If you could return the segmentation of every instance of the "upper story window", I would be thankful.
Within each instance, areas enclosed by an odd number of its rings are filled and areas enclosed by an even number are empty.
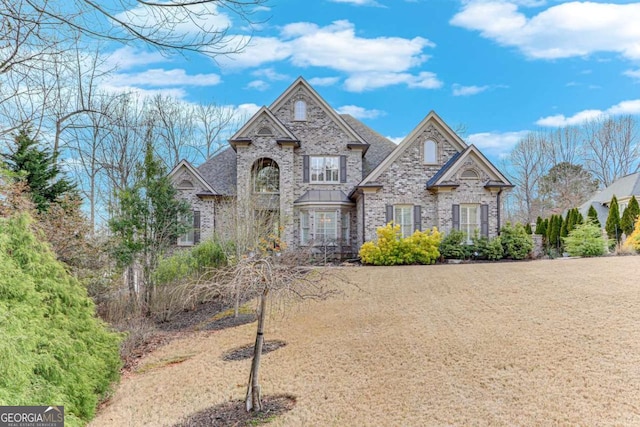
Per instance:
[[[310,182],[315,183],[336,183],[340,182],[340,158],[336,156],[310,156]]]
[[[424,164],[437,164],[437,143],[432,140],[427,140],[424,144]]]
[[[258,160],[254,165],[253,172],[253,189],[255,193],[279,193],[279,168],[276,162],[270,159],[263,158]]]
[[[295,102],[294,107],[294,120],[299,121],[305,121],[307,118],[307,107],[306,102],[302,100],[299,100]]]

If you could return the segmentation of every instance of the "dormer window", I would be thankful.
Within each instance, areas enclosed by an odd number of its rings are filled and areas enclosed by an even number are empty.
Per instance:
[[[294,120],[299,121],[305,121],[307,118],[307,109],[306,102],[302,100],[299,100],[295,102],[294,107]]]
[[[432,140],[427,140],[424,144],[424,164],[437,164],[437,143]]]

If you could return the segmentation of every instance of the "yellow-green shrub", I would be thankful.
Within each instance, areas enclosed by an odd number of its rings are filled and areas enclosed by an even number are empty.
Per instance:
[[[374,265],[430,264],[433,264],[440,256],[438,249],[441,239],[441,235],[434,226],[432,230],[423,232],[419,231],[415,231],[412,235],[406,238],[402,238],[400,226],[390,223],[385,226],[377,229],[377,241],[371,241],[364,243],[360,249],[359,254],[363,263]]]
[[[640,253],[640,218],[637,219],[634,229],[630,236],[626,239],[625,244],[625,246],[631,247],[631,248]]]

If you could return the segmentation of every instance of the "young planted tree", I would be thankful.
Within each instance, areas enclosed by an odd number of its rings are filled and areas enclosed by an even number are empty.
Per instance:
[[[31,138],[27,129],[23,129],[15,136],[13,151],[2,155],[5,167],[26,183],[31,198],[39,212],[48,211],[49,205],[65,195],[76,196],[75,185],[65,177],[62,171],[55,163],[54,156],[45,149],[38,146],[38,142]]]
[[[628,236],[633,232],[634,226],[640,214],[640,207],[636,198],[633,195],[628,205],[625,209],[622,216],[620,223],[623,232]]]
[[[601,227],[600,221],[599,221],[597,212],[593,205],[592,204],[589,208],[587,215],[587,219],[598,226],[599,227]]]
[[[190,207],[185,201],[178,198],[177,193],[160,161],[153,153],[151,142],[147,140],[144,163],[137,167],[135,184],[117,193],[118,206],[109,222],[109,226],[115,238],[112,252],[117,262],[121,267],[129,269],[137,262],[141,265],[143,274],[144,300],[147,306],[151,303],[155,286],[153,272],[160,258],[168,248],[176,243],[178,237],[188,231],[190,226],[187,222],[190,212]]]
[[[620,224],[620,218],[619,207],[616,196],[614,195],[610,203],[609,208],[609,212],[605,226],[605,229],[609,238],[616,244],[620,242],[622,232]]]

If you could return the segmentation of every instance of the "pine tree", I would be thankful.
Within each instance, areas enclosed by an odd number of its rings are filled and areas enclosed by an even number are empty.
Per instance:
[[[542,231],[543,222],[542,218],[539,215],[536,220],[535,233],[535,234],[539,235],[543,235],[545,234],[543,230]]]
[[[620,218],[619,207],[616,196],[614,195],[611,200],[609,207],[609,211],[605,227],[608,237],[616,243],[620,242],[622,232],[620,224]]]
[[[584,224],[584,218],[582,214],[578,209],[579,208],[575,208],[576,215],[575,226],[577,226],[583,224]]]
[[[39,212],[46,212],[50,204],[58,200],[65,195],[77,197],[75,185],[65,177],[55,161],[54,156],[45,149],[38,147],[38,142],[30,137],[28,129],[22,129],[14,138],[14,151],[2,155],[5,167],[14,173],[28,185],[31,198]]]
[[[640,207],[637,200],[633,195],[628,205],[625,209],[623,213],[622,217],[620,221],[620,225],[624,233],[628,236],[633,232],[635,223],[637,219],[640,214]]]
[[[530,223],[527,223],[524,227],[525,230],[527,234],[532,235],[533,233]]]
[[[601,227],[600,221],[599,221],[597,212],[593,205],[592,204],[589,208],[587,215],[587,219],[598,226],[599,227]]]

